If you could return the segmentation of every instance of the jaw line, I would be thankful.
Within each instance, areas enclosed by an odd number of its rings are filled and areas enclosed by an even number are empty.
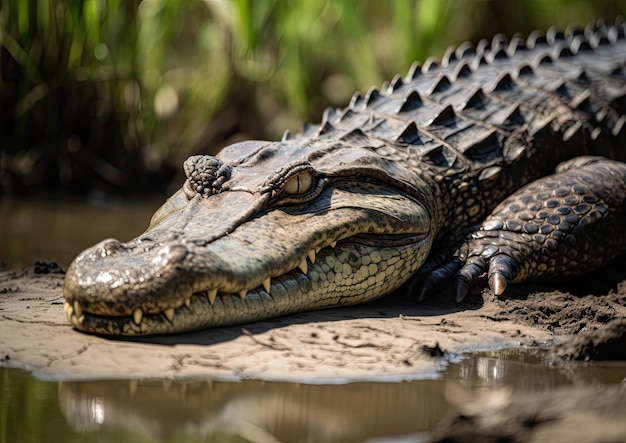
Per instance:
[[[143,314],[139,324],[135,323],[133,316],[114,316],[98,315],[84,312],[81,320],[72,312],[67,311],[69,320],[77,329],[105,335],[152,335],[176,332],[185,332],[202,328],[225,326],[256,321],[302,311],[337,306],[337,298],[341,299],[341,305],[357,304],[377,298],[400,286],[418,269],[429,250],[423,246],[429,240],[427,232],[423,234],[356,236],[344,239],[333,248],[325,247],[319,253],[314,264],[308,263],[308,273],[304,274],[298,268],[271,279],[272,285],[269,293],[261,286],[248,291],[244,299],[235,293],[219,293],[211,304],[206,290],[193,292],[190,296],[181,294],[181,300],[189,300],[189,304],[182,302],[177,308],[173,308],[173,316],[170,320],[166,314],[167,308],[158,313]],[[334,282],[334,276],[345,269],[345,260],[355,248],[367,252],[356,257],[363,262],[357,271],[339,277],[340,284]],[[390,256],[398,275],[375,273],[358,276],[359,272],[366,272],[363,267],[368,267],[367,272],[384,265],[383,255]],[[337,296],[328,289],[333,286],[346,288],[351,278],[356,278],[354,285],[358,291]],[[421,256],[402,271],[399,262]],[[384,240],[385,245],[373,244],[377,236]],[[219,318],[228,310],[230,315],[226,322]],[[305,303],[299,303],[298,297],[304,298]],[[312,296],[317,297],[314,301],[308,299]],[[355,267],[348,264],[350,270]],[[242,315],[233,316],[233,312]],[[286,304],[285,309],[279,309]]]

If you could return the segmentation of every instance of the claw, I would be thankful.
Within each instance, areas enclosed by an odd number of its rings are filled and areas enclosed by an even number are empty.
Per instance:
[[[423,283],[420,288],[418,294],[418,302],[422,302],[426,298],[430,297],[436,289],[442,288],[457,271],[462,263],[458,260],[454,259],[435,270],[427,274],[423,279]]]
[[[456,302],[459,303],[463,301],[469,293],[471,288],[475,286],[480,276],[484,273],[485,265],[483,258],[474,258],[473,262],[467,263],[458,271],[455,282],[455,286]]]
[[[499,254],[492,259],[489,267],[488,278],[489,287],[496,296],[501,295],[506,289],[509,280],[514,280],[519,272],[519,265],[511,255]]]
[[[467,280],[461,278],[457,278],[455,282],[455,286],[456,302],[461,303],[465,299],[468,294],[470,289],[470,285]]]
[[[488,281],[490,289],[494,292],[494,294],[498,296],[502,294],[505,290],[507,286],[508,282],[505,276],[498,272],[494,272],[494,273],[490,275]]]
[[[419,294],[418,292],[417,302],[419,303],[423,302],[426,298],[428,298],[434,285],[429,281],[425,281],[419,288]]]

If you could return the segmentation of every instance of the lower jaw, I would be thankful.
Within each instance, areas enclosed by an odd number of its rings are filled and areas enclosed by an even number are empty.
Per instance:
[[[211,303],[205,293],[193,294],[189,303],[178,308],[171,319],[163,313],[144,314],[138,324],[131,316],[108,316],[96,315],[85,312],[80,318],[68,313],[69,320],[76,329],[94,334],[131,336],[181,333],[206,328],[248,323],[304,311],[359,304],[376,299],[391,292],[402,284],[421,266],[427,253],[422,242],[405,245],[386,248],[374,247],[363,244],[345,243],[324,256],[319,256],[315,263],[309,266],[307,274],[293,272],[272,279],[271,295],[263,289],[248,292],[243,300],[238,294],[221,294]]]

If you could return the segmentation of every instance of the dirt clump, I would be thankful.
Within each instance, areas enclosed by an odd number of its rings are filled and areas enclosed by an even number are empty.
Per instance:
[[[563,388],[541,392],[511,394],[505,390],[493,391],[484,394],[475,400],[461,406],[456,414],[451,416],[437,427],[432,436],[432,442],[446,443],[483,442],[487,443],[548,442],[623,442],[626,435],[626,386],[614,386]]]
[[[597,329],[573,336],[560,343],[550,350],[548,359],[553,362],[562,361],[626,361],[626,318],[619,318],[613,320],[608,324]]]

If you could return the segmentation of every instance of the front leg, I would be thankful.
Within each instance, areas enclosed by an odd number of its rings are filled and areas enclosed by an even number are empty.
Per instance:
[[[497,295],[502,294],[509,283],[515,283],[536,279],[561,279],[585,274],[601,267],[626,249],[626,164],[598,157],[585,156],[560,164],[555,174],[536,181],[522,188],[497,206],[492,213],[465,241],[450,260],[427,272],[422,279],[421,299],[426,289],[454,276],[457,301],[462,301],[481,275],[486,272],[490,289]]]

